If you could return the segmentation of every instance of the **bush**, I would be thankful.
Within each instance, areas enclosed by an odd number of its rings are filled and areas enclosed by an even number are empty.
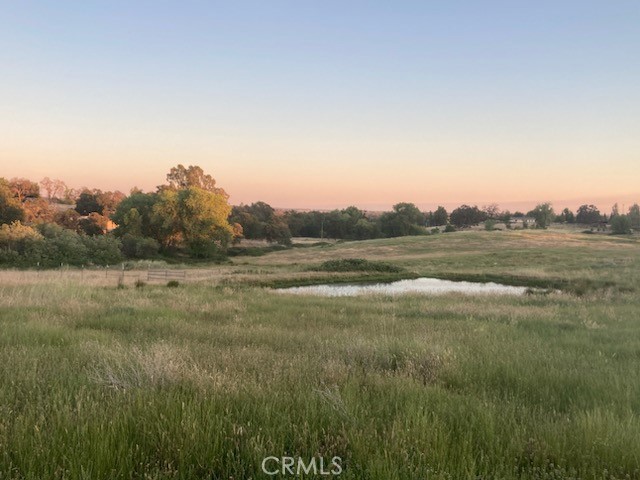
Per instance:
[[[255,256],[253,257],[261,256],[267,253],[277,251],[285,250],[289,247],[283,245],[277,244],[261,247],[240,247],[242,246],[231,247],[227,249],[227,255],[230,256]]]
[[[610,221],[612,229],[612,233],[618,235],[623,234],[627,234],[631,233],[631,222],[627,215],[617,215],[612,217]]]
[[[90,264],[102,265],[118,263],[122,257],[120,251],[120,242],[111,235],[91,237],[69,230],[54,224],[39,224],[37,230],[17,223],[10,225],[3,225],[0,229],[0,249],[5,250],[0,258],[0,262],[8,266],[27,267],[31,266],[52,267],[57,267],[61,264],[79,266]]]
[[[484,227],[486,231],[491,231],[495,230],[496,221],[492,219],[489,219],[484,222]]]
[[[122,242],[121,249],[123,254],[128,258],[145,259],[149,259],[157,257],[160,249],[159,243],[154,238],[136,236],[129,234],[125,234],[120,241]]]
[[[368,271],[373,272],[400,272],[404,270],[403,268],[383,262],[375,262],[362,259],[353,258],[347,259],[332,260],[324,262],[318,266],[309,269],[315,271],[338,272]]]
[[[175,288],[180,286],[180,283],[176,280],[171,280],[167,283],[167,287],[171,288]]]
[[[445,227],[444,233],[456,232],[456,228],[453,225],[449,224]]]
[[[17,221],[9,225],[4,223],[0,228],[0,249],[11,252],[7,254],[6,258],[17,258],[25,253],[33,243],[43,240],[42,235],[31,227],[23,225]]]
[[[105,235],[101,236],[92,236],[94,237],[83,236],[82,240],[87,250],[87,263],[97,265],[110,265],[118,263],[122,261],[121,244],[120,240],[110,235]]]
[[[38,229],[44,238],[44,241],[34,245],[32,251],[25,255],[26,259],[33,263],[39,262],[43,266],[54,267],[62,264],[79,266],[89,262],[88,250],[83,241],[82,237],[77,233],[54,224],[40,224]]]

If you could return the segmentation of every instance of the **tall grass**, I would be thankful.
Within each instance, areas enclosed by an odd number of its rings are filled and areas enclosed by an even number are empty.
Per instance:
[[[480,478],[563,479],[640,478],[640,358],[639,299],[632,293],[598,289],[580,297],[566,294],[518,297],[456,295],[343,298],[325,298],[276,295],[266,289],[241,286],[221,287],[215,282],[189,282],[174,290],[161,285],[119,289],[112,285],[23,280],[0,284],[0,478],[42,479],[181,478],[267,478],[259,464],[266,455],[342,457],[345,479],[445,479]],[[596,242],[591,253],[602,252],[610,263],[600,277],[634,286],[637,277],[620,275],[637,262],[638,251]],[[387,261],[403,264],[416,252],[417,244],[381,241],[379,248],[394,248],[398,259],[386,254]],[[537,264],[540,277],[552,273],[568,280],[574,273],[562,273],[552,261]],[[415,269],[430,269],[431,237],[421,237],[426,260],[413,261]],[[279,255],[291,255],[290,250],[258,258],[277,266]],[[375,252],[375,245],[361,241],[364,253]],[[565,245],[569,259],[580,254]],[[470,236],[467,251],[474,249],[476,237]],[[295,275],[296,266],[286,265],[287,274]],[[543,237],[533,234],[530,248]],[[314,262],[314,248],[304,249]],[[506,261],[516,253],[504,250]]]

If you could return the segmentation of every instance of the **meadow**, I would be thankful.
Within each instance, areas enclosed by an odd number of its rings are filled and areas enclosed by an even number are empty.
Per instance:
[[[640,479],[640,238],[625,236],[591,235],[553,229],[548,231],[467,232],[306,246],[253,257],[237,256],[230,263],[189,268],[186,280],[174,289],[161,282],[135,287],[135,270],[122,287],[102,271],[0,271],[0,479],[235,479],[286,478],[264,474],[260,464],[266,456],[342,458],[342,479]],[[332,272],[317,269],[321,261],[360,258],[392,265],[408,275],[471,280],[497,280],[512,284],[548,287],[555,291],[518,297],[461,295],[329,298],[275,294],[270,286],[392,278],[400,272]]]

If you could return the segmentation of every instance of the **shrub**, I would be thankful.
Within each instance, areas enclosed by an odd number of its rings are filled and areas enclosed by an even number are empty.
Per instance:
[[[9,225],[4,223],[0,228],[0,248],[9,252],[12,252],[9,257],[19,256],[24,254],[28,250],[30,245],[43,239],[42,235],[31,227],[23,225],[17,221]]]
[[[242,246],[231,247],[227,249],[227,255],[230,256],[255,256],[253,257],[261,256],[267,253],[276,251],[285,250],[289,248],[283,245],[277,244],[276,245],[272,245],[260,247],[240,247]]]
[[[175,288],[180,286],[180,283],[176,280],[171,280],[167,283],[167,287],[171,288]]]
[[[81,236],[75,232],[63,228],[54,224],[40,224],[38,229],[44,238],[44,241],[25,257],[34,263],[38,260],[44,266],[54,267],[63,263],[69,265],[75,265],[77,266],[89,263],[89,259],[88,250],[83,241]]]
[[[122,261],[121,246],[120,240],[110,235],[92,236],[82,236],[82,240],[87,250],[87,263],[98,265],[110,265],[118,263]]]
[[[489,219],[484,222],[484,227],[486,231],[493,231],[495,228],[496,221],[492,219]]]
[[[121,248],[122,252],[127,258],[148,259],[156,257],[160,249],[160,245],[154,238],[135,236],[131,234],[125,234],[121,240],[122,243]]]
[[[456,228],[453,225],[449,224],[445,227],[444,233],[456,232]]]
[[[631,233],[631,221],[627,215],[617,215],[612,217],[610,221],[612,229],[612,234],[627,234]]]
[[[355,271],[386,272],[400,272],[404,270],[403,268],[383,262],[376,262],[355,258],[343,259],[326,261],[318,266],[309,268],[310,270],[332,272],[351,272]]]

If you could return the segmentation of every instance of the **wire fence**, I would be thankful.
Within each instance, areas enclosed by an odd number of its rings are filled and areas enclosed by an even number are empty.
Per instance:
[[[150,283],[154,282],[183,281],[187,279],[187,272],[184,270],[162,269],[134,270],[127,270],[124,268],[113,268],[105,267],[105,278],[116,278],[119,284],[123,284],[128,280],[149,282]]]

